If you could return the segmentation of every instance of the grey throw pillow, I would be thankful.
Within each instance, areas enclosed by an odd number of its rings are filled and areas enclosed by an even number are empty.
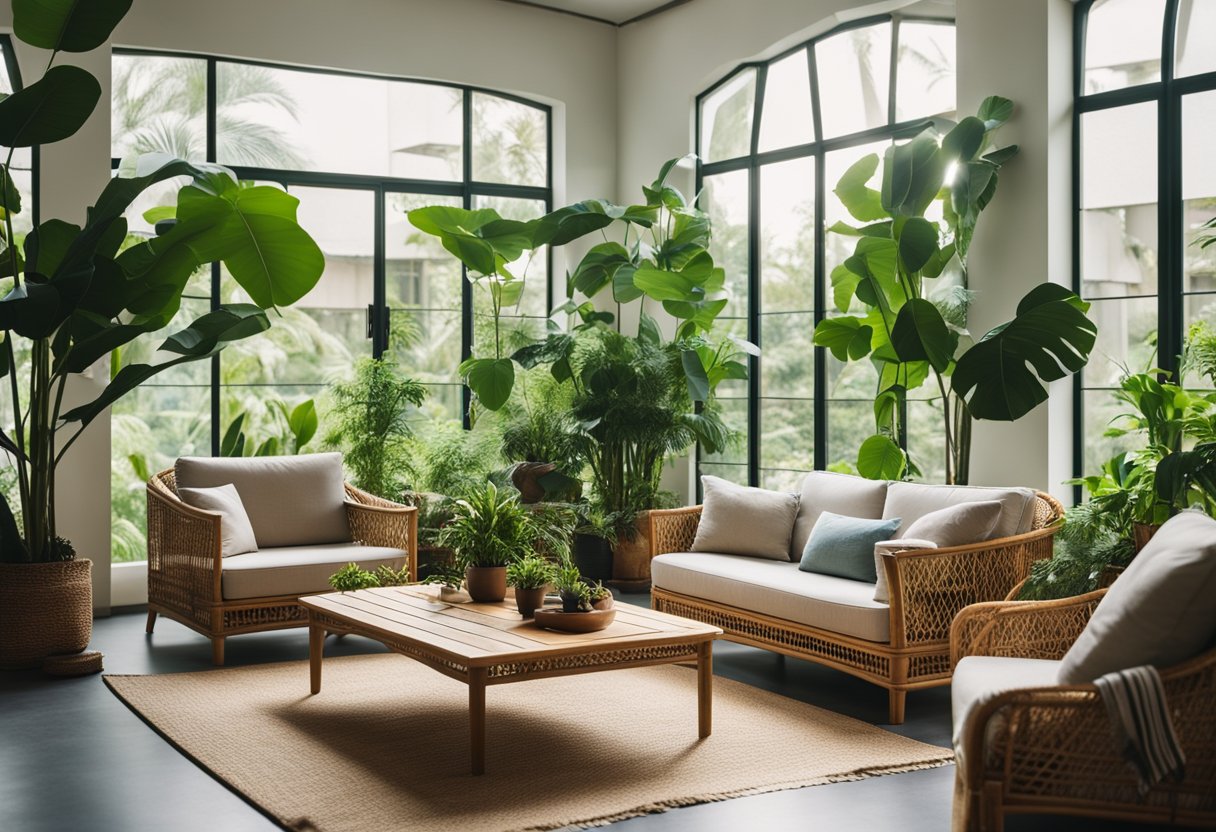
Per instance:
[[[193,507],[221,514],[221,556],[225,557],[258,551],[258,546],[254,531],[240,497],[234,485],[226,484],[221,486],[206,488],[179,488],[177,494],[183,502]]]
[[[941,548],[966,545],[991,539],[1004,506],[999,500],[960,503],[942,508],[924,515],[911,523],[902,535],[907,538],[929,540]]]
[[[874,557],[875,544],[893,537],[901,522],[900,518],[877,520],[843,516],[824,510],[812,529],[799,565],[799,570],[875,583],[877,578]]]
[[[705,475],[701,477],[703,490],[703,509],[691,551],[743,555],[779,560],[788,560],[789,545],[798,508],[798,499],[789,493],[737,485],[721,478]]]
[[[1216,635],[1216,520],[1196,511],[1185,511],[1168,520],[1109,589],[1078,639],[1060,662],[1059,681],[1063,684],[1086,684],[1107,673],[1143,665],[1165,668],[1190,658],[1212,645]]]

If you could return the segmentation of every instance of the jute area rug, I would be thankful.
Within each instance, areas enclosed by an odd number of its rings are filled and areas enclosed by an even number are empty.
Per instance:
[[[309,697],[307,662],[167,675],[105,677],[111,689],[170,742],[287,829],[326,832],[378,832],[401,829],[472,832],[596,826],[642,814],[733,797],[940,766],[953,759],[949,750],[914,741],[841,715],[716,676],[712,737],[697,740],[696,671],[682,666],[639,668],[495,686],[487,690],[487,774],[470,776],[466,686],[401,656],[378,655],[326,659],[321,693]]]

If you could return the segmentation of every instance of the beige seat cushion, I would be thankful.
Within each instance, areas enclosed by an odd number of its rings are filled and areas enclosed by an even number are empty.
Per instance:
[[[1093,613],[1084,630],[1062,660],[1059,677],[1061,684],[1089,683],[1107,673],[1148,664],[1163,669],[1192,657],[1216,642],[1216,520],[1196,511],[1185,511],[1168,520],[1114,582]]]
[[[849,475],[823,471],[815,471],[807,474],[803,481],[790,549],[790,559],[796,562],[801,560],[812,529],[822,513],[828,511],[842,516],[869,519],[882,519],[888,483],[884,481],[875,481]]]
[[[910,536],[907,531],[917,520],[935,511],[964,503],[988,501],[999,501],[1002,507],[999,518],[989,534],[991,539],[1007,537],[1032,531],[1035,509],[1035,492],[1027,488],[1001,488],[970,486],[931,485],[918,483],[892,482],[887,490],[885,503],[881,515],[884,519],[898,517],[903,519],[897,537]],[[923,538],[929,535],[916,535]]]
[[[802,572],[795,563],[726,554],[704,553],[671,553],[658,556],[650,563],[654,587],[876,642],[889,642],[889,606],[873,601],[874,584],[821,574]]]
[[[221,556],[225,557],[258,551],[256,536],[238,493],[232,483],[213,488],[179,488],[177,493],[183,502],[196,508],[221,514]]]
[[[704,475],[701,479],[703,487],[703,507],[692,548],[693,552],[721,552],[787,561],[794,522],[799,506],[798,500],[792,493],[742,486],[714,476]]]
[[[966,720],[976,707],[1002,693],[1013,690],[1056,686],[1060,661],[1010,657],[968,656],[962,659],[955,668],[951,683],[951,692],[954,748],[959,752]]]
[[[264,548],[347,542],[351,540],[345,505],[344,478],[341,455],[336,453],[273,457],[226,458],[186,457],[178,460],[175,467],[177,488],[209,488],[231,483],[237,490],[254,531],[259,547]]]
[[[405,565],[407,554],[404,550],[349,544],[280,547],[232,557],[224,561],[221,582],[223,599],[231,600],[332,591],[328,581],[329,577],[348,563],[354,562],[370,572],[384,563],[398,570]]]

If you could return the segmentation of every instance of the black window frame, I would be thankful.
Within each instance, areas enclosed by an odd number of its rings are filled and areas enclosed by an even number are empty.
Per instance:
[[[1073,47],[1072,184],[1072,289],[1083,298],[1082,201],[1083,154],[1082,149],[1082,121],[1085,114],[1153,101],[1157,104],[1157,186],[1158,280],[1157,367],[1176,377],[1185,335],[1185,221],[1182,188],[1183,99],[1188,95],[1216,90],[1216,71],[1179,78],[1174,77],[1178,15],[1182,0],[1166,0],[1162,18],[1160,80],[1096,93],[1085,92],[1085,57],[1088,14],[1097,0],[1079,0],[1074,10]],[[1085,448],[1084,395],[1086,388],[1083,370],[1073,376],[1073,477],[1084,476]],[[1082,486],[1073,487],[1074,502],[1082,501]]]
[[[373,357],[380,358],[388,347],[391,315],[386,296],[386,275],[385,202],[387,194],[406,193],[460,198],[463,208],[470,209],[477,197],[504,197],[542,201],[547,213],[553,207],[553,106],[514,94],[480,86],[393,75],[218,56],[202,53],[114,46],[110,56],[143,56],[201,60],[206,62],[207,94],[205,121],[207,150],[205,162],[217,163],[217,68],[220,63],[254,66],[327,75],[432,85],[461,91],[462,99],[462,178],[457,181],[227,165],[240,179],[274,182],[286,188],[299,187],[338,188],[370,192],[374,199],[373,298],[368,307],[367,329]],[[540,110],[546,118],[546,170],[544,186],[524,186],[474,180],[472,176],[472,101],[474,93],[489,95]],[[473,286],[463,265],[461,269],[461,360],[472,356],[474,325]],[[222,431],[220,421],[222,353],[211,358],[210,380],[211,412],[211,455],[219,456]],[[555,306],[552,251],[547,252],[546,309]],[[470,429],[471,390],[461,383],[461,418],[464,429]],[[220,304],[220,265],[212,264],[211,303],[213,309]],[[111,158],[112,169],[117,169],[121,159]]]
[[[761,400],[760,389],[763,358],[760,263],[760,170],[767,164],[811,157],[815,165],[815,240],[812,311],[815,326],[828,316],[825,259],[826,226],[824,220],[828,184],[824,180],[826,153],[879,141],[911,138],[931,123],[933,115],[897,121],[898,63],[901,24],[908,23],[956,26],[954,18],[926,15],[878,14],[843,23],[765,60],[740,63],[696,96],[694,142],[697,157],[695,193],[702,194],[705,177],[745,169],[748,177],[748,201],[747,338],[761,348],[761,356],[750,356],[747,389],[747,463],[711,462],[715,465],[746,467],[748,486],[761,485]],[[886,123],[874,128],[828,138],[823,137],[818,73],[815,44],[841,33],[890,22],[892,27]],[[813,142],[762,152],[758,151],[768,67],[803,50],[808,62],[812,114],[816,138]],[[707,163],[699,157],[702,141],[702,103],[722,86],[749,68],[756,72],[751,133],[747,155]],[[813,470],[825,470],[828,465],[828,445],[827,350],[815,345],[811,358],[813,373]],[[697,445],[695,463],[697,476],[696,495],[700,500],[702,449]]]

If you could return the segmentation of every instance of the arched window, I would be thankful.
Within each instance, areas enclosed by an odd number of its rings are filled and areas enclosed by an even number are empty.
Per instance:
[[[431,415],[461,420],[468,411],[468,391],[461,384],[456,367],[485,342],[490,314],[464,278],[458,261],[406,221],[407,210],[429,204],[494,208],[507,218],[528,219],[551,210],[551,112],[548,106],[491,90],[388,77],[189,55],[117,49],[113,53],[112,165],[133,153],[164,152],[193,161],[216,161],[233,169],[242,180],[278,183],[300,199],[299,220],[325,252],[326,270],[314,291],[282,313],[264,336],[233,345],[219,357],[166,372],[114,405],[114,560],[143,560],[143,478],[182,455],[229,453],[243,432],[247,451],[284,431],[283,410],[322,393],[329,382],[349,377],[356,360],[390,352],[405,373],[424,382],[431,392],[424,407]],[[548,257],[535,258],[512,326],[540,333],[552,304]],[[242,291],[219,266],[192,278],[180,316],[188,321],[218,303],[242,301]],[[150,235],[157,217],[156,207],[169,201],[176,188],[170,183],[146,193],[128,215],[131,234]],[[156,349],[156,340],[128,346],[124,362]]]
[[[699,457],[700,470],[740,482],[775,488],[795,488],[805,471],[851,464],[862,441],[872,432],[876,370],[867,362],[841,363],[812,343],[813,328],[823,318],[839,313],[831,296],[829,275],[852,251],[851,240],[825,231],[847,214],[832,192],[840,176],[856,160],[920,129],[931,116],[952,114],[955,108],[955,34],[953,21],[884,15],[843,25],[766,62],[744,64],[697,98],[698,189],[702,206],[713,218],[715,258],[726,268],[732,298],[720,321],[730,330],[761,345],[748,382],[724,382],[718,390],[727,421],[747,437],[736,451]],[[925,478],[934,478],[933,464],[940,465],[940,407],[927,393],[909,403],[909,451],[921,461]]]
[[[1216,157],[1211,148],[1216,129],[1216,8],[1214,0],[1087,0],[1076,7],[1074,160],[1075,164],[1074,289],[1092,304],[1090,315],[1098,325],[1098,342],[1088,366],[1076,378],[1075,473],[1090,472],[1123,448],[1118,437],[1105,436],[1111,418],[1126,409],[1111,396],[1125,370],[1136,372],[1158,367],[1175,374],[1185,334],[1198,321],[1216,325],[1216,247],[1201,248],[1194,243],[1202,225],[1216,215]],[[1189,385],[1200,383],[1199,377],[1182,380]]]

